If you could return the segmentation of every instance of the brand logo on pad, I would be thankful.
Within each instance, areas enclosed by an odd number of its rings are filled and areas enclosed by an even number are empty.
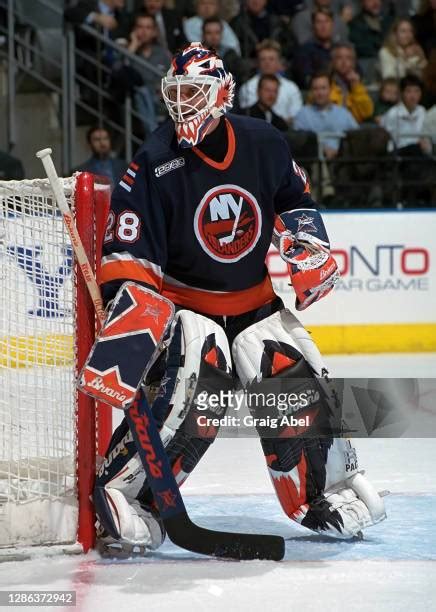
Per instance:
[[[246,190],[236,185],[227,184],[210,189],[202,199],[196,211],[194,219],[194,228],[195,234],[203,250],[213,259],[222,263],[232,263],[240,260],[253,250],[260,237],[262,222],[261,212],[256,198]]]
[[[106,402],[115,407],[123,408],[131,402],[135,392],[135,389],[123,383],[121,379],[118,365],[103,371],[99,371],[93,368],[88,364],[83,370],[79,386],[85,392]]]

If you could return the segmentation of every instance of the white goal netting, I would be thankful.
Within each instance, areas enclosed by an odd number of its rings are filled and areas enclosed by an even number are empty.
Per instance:
[[[75,405],[73,343],[73,257],[69,239],[51,195],[47,180],[0,182],[0,547],[22,544],[27,545],[75,541],[77,524],[77,505],[75,491]],[[63,180],[67,199],[72,207],[75,182],[75,178]]]

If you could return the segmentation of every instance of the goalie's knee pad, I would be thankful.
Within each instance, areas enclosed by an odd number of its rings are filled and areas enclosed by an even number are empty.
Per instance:
[[[321,427],[325,419],[326,424],[337,399],[332,389],[328,384],[327,372],[315,343],[297,320],[288,310],[282,310],[251,326],[239,334],[234,340],[232,349],[236,370],[243,386],[258,394],[264,391],[276,395],[276,401],[267,413],[268,403],[261,404],[257,411],[260,418],[263,411],[271,417],[276,417],[279,424],[275,437],[283,437],[292,432],[292,427],[285,426],[290,416],[300,419],[302,414],[310,416],[306,421],[311,427],[316,417],[317,427]]]
[[[212,320],[187,310],[181,310],[176,315],[173,338],[169,352],[169,358],[166,378],[174,382],[170,382],[171,393],[162,393],[162,401],[167,403],[167,414],[162,426],[162,435],[168,438],[173,437],[178,430],[182,429],[185,434],[195,438],[205,438],[214,439],[218,430],[203,427],[197,417],[203,415],[210,416],[209,410],[199,410],[198,402],[199,396],[233,389],[232,368],[230,350],[224,330]],[[226,410],[226,405],[216,407],[217,413],[212,416],[223,416]]]
[[[291,313],[285,310],[275,314],[241,332],[234,341],[232,349],[238,375],[245,386],[249,385],[251,391],[257,382],[262,389],[261,382],[269,378],[280,378],[280,393],[284,391],[298,398],[301,392],[308,391],[309,405],[304,408],[298,401],[295,416],[310,415],[308,427],[297,429],[289,426],[283,416],[287,416],[288,410],[276,414],[279,425],[272,433],[265,434],[265,428],[257,427],[260,436],[270,475],[283,510],[288,516],[313,530],[338,537],[351,537],[363,528],[381,520],[385,517],[383,501],[358,471],[356,452],[349,441],[332,437],[329,418],[337,409],[337,393],[330,380],[317,347],[308,333]]]

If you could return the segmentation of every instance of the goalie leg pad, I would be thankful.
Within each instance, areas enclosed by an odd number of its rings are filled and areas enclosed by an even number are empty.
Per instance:
[[[129,499],[119,490],[112,487],[95,489],[94,498],[95,507],[98,518],[97,527],[100,543],[110,548],[117,541],[122,548],[129,550],[135,546],[139,546],[141,551],[155,550],[162,544],[165,537],[165,531],[157,513],[150,508],[144,506],[136,499]]]
[[[225,415],[226,405],[216,407],[213,413],[209,410],[199,409],[198,400],[201,394],[209,394],[234,389],[230,351],[224,330],[216,323],[208,318],[183,309],[177,313],[173,326],[173,336],[168,352],[168,365],[164,380],[164,386],[153,405],[153,414],[159,405],[158,412],[166,415],[160,431],[174,475],[179,486],[186,480],[216,437],[219,428],[214,426],[204,427],[199,417],[216,417]],[[150,503],[152,495],[146,482],[139,498]]]
[[[363,528],[376,523],[385,517],[383,501],[358,470],[356,453],[349,440],[335,439],[328,434],[318,438],[291,437],[290,427],[277,430],[280,437],[262,437],[262,431],[258,428],[270,475],[283,510],[292,519],[317,532],[336,537],[346,538],[353,537]],[[289,311],[283,310],[248,328],[239,334],[233,343],[232,350],[238,374],[245,387],[266,378],[285,377],[288,393],[298,393],[302,383],[319,390],[318,400],[311,405],[316,414],[312,424],[319,428],[329,427],[328,420],[330,409],[338,399],[315,343],[296,318]],[[355,480],[362,488],[352,488]]]
[[[162,429],[166,436],[172,437],[184,422],[186,431],[190,430],[195,437],[211,437],[211,433],[196,427],[197,417],[208,412],[198,410],[197,401],[201,394],[215,393],[221,390],[229,390],[233,388],[232,366],[230,350],[224,330],[216,323],[207,317],[185,310],[179,310],[176,315],[174,330],[180,329],[180,345],[179,368],[173,375],[176,381],[169,402],[169,411]],[[221,417],[225,412],[226,405],[219,408]],[[187,417],[191,428],[185,421]],[[212,437],[217,436],[215,431]]]
[[[233,388],[230,351],[224,331],[219,325],[209,319],[188,311],[179,311],[173,323],[167,353],[165,372],[152,407],[153,413],[160,427],[160,434],[168,455],[176,480],[180,486],[187,478],[216,437],[219,428],[199,426],[197,416],[217,416],[206,411],[198,411],[196,401],[201,392],[213,393]],[[118,490],[138,514],[137,505],[152,510],[154,501],[127,424],[124,420],[114,433],[106,456],[97,476],[94,499],[99,519],[108,536],[116,540],[120,532],[107,501],[107,489]],[[146,537],[142,545],[150,547]],[[226,406],[219,408],[224,415]],[[115,493],[110,499],[118,500]]]

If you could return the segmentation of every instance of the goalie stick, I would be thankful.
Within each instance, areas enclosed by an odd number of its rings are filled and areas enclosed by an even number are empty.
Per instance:
[[[164,525],[169,537],[174,544],[193,552],[211,556],[240,560],[263,559],[279,561],[284,558],[285,541],[281,536],[235,533],[210,530],[194,524],[189,517],[174,476],[150,408],[143,392],[139,389],[135,401],[124,412],[135,442],[137,450]],[[37,152],[36,156],[41,159],[72,242],[75,254],[96,310],[99,321],[103,324],[105,317],[99,288],[85,252],[51,157],[51,149],[47,148]]]

